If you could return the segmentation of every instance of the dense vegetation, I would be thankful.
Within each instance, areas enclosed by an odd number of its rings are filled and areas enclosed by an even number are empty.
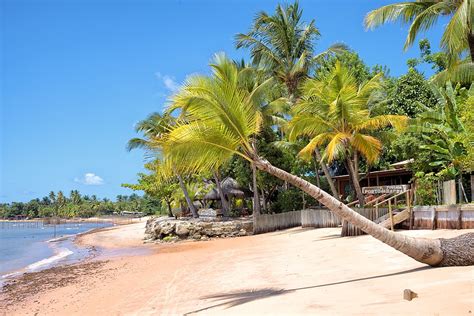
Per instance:
[[[465,39],[458,43],[465,30],[457,24],[456,15],[465,11],[466,0],[443,10],[442,15],[455,15],[442,43],[443,51],[433,52],[427,39],[420,40],[420,58],[407,60],[407,73],[393,78],[388,68],[381,65],[366,65],[356,52],[338,42],[322,53],[317,51],[317,41],[321,35],[313,19],[306,24],[302,19],[302,11],[297,3],[285,6],[279,4],[273,14],[259,13],[249,31],[236,35],[236,49],[249,49],[251,58],[249,62],[231,60],[218,54],[211,64],[215,77],[192,76],[188,79],[178,93],[171,98],[167,110],[161,114],[154,113],[136,126],[143,137],[129,141],[129,149],[144,148],[150,160],[147,164],[148,173],[139,173],[139,184],[124,186],[143,191],[161,201],[171,215],[173,208],[188,209],[197,217],[192,201],[195,190],[203,193],[219,185],[220,180],[230,176],[253,194],[254,212],[258,213],[290,211],[319,203],[287,183],[266,173],[258,172],[252,162],[243,155],[233,152],[220,161],[215,151],[202,166],[191,168],[179,164],[197,165],[191,159],[194,155],[198,161],[205,146],[201,143],[199,148],[191,147],[177,154],[187,157],[177,161],[163,159],[167,146],[181,144],[169,140],[173,138],[188,139],[190,134],[184,134],[184,128],[202,114],[210,125],[210,113],[197,112],[197,103],[211,108],[223,100],[230,89],[241,89],[248,107],[258,110],[260,117],[245,117],[259,128],[238,133],[250,133],[248,146],[275,166],[307,180],[332,193],[335,198],[339,197],[329,176],[349,173],[354,191],[349,199],[359,199],[360,204],[364,204],[359,185],[359,173],[387,168],[391,163],[412,159],[410,167],[420,188],[420,203],[435,203],[429,191],[439,180],[462,179],[463,174],[470,174],[474,167],[473,157],[474,131],[473,127],[474,97],[471,68],[472,56],[464,54],[472,44]],[[425,9],[435,15],[442,11],[430,11],[428,2],[421,12],[409,3],[399,9],[388,6],[367,14],[366,25],[373,28],[387,21],[400,19],[404,23],[414,23],[407,40],[407,46],[412,45],[419,28],[429,28],[436,16],[426,17]],[[431,64],[434,74],[430,79],[416,68],[423,63]],[[229,75],[228,70],[234,72],[234,82],[227,87],[220,87]],[[234,111],[238,97],[229,101],[227,111]],[[222,208],[232,208],[224,195],[220,200]],[[209,129],[201,123],[193,127],[203,132]],[[205,134],[206,144],[215,141],[210,134]],[[228,134],[226,143],[234,141]],[[213,182],[215,186],[198,185]],[[170,136],[170,129],[177,135]]]
[[[12,218],[16,216],[27,216],[28,218],[49,217],[61,217],[65,218],[76,217],[88,217],[127,212],[136,213],[152,214],[161,211],[161,201],[152,198],[146,195],[142,197],[135,194],[127,195],[117,195],[115,203],[107,198],[99,199],[94,195],[82,195],[76,190],[72,190],[68,196],[65,196],[62,191],[56,193],[52,192],[41,199],[37,198],[25,203],[21,202],[15,202],[8,204],[0,204],[0,218]]]
[[[163,113],[152,113],[135,127],[141,137],[130,140],[128,149],[144,148],[148,160],[145,166],[147,171],[138,175],[138,183],[122,186],[146,193],[143,197],[133,194],[128,197],[118,196],[116,202],[81,195],[73,190],[68,198],[61,192],[25,203],[0,204],[0,218],[15,215],[81,217],[117,212],[169,213],[188,212],[197,217],[197,206],[193,203],[215,188],[222,193],[221,183],[227,176],[235,179],[249,199],[253,195],[253,207],[241,199],[231,200],[223,194],[210,206],[222,208],[225,214],[248,206],[256,213],[278,213],[315,205],[319,202],[282,180],[258,170],[250,158],[235,150],[221,160],[215,151],[203,165],[192,169],[203,150],[212,150],[193,140],[200,147],[181,152],[181,160],[166,159],[166,150],[173,142],[169,131],[177,133],[201,116],[209,120],[210,113],[195,112],[196,104],[215,106],[229,95],[230,88],[240,91],[227,103],[229,116],[239,104],[231,102],[243,101],[249,109],[248,117],[240,117],[253,124],[251,129],[239,132],[248,134],[248,150],[266,159],[273,165],[310,182],[340,198],[330,176],[350,173],[353,191],[348,200],[358,199],[360,204],[365,204],[360,191],[359,174],[386,168],[392,163],[412,159],[411,168],[420,193],[419,204],[432,204],[437,202],[433,195],[437,181],[455,179],[466,182],[466,176],[474,170],[474,109],[472,21],[460,21],[458,17],[473,9],[470,1],[442,1],[434,8],[433,3],[390,5],[371,12],[366,17],[366,26],[372,28],[389,21],[399,20],[411,25],[405,47],[412,45],[419,31],[430,28],[440,14],[452,17],[441,42],[442,51],[434,52],[426,38],[419,41],[420,57],[407,60],[407,72],[398,77],[390,76],[390,70],[384,65],[367,65],[356,52],[343,44],[336,43],[324,51],[318,49],[318,39],[322,36],[313,20],[304,23],[302,10],[297,3],[277,6],[274,13],[260,12],[247,32],[235,35],[235,48],[249,50],[250,60],[233,61],[222,55],[217,55],[210,65],[214,72],[213,77],[191,76],[171,99]],[[222,135],[206,134],[201,122],[197,127],[209,144]],[[435,73],[429,78],[418,69],[421,64],[429,64]],[[223,147],[233,144],[231,135],[227,135]],[[234,82],[225,83],[231,74],[225,72],[231,70]],[[184,139],[190,135],[181,134],[175,137]],[[469,197],[469,186],[465,186]]]

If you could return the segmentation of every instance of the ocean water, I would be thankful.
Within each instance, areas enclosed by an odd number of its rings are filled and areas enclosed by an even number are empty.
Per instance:
[[[23,272],[31,272],[40,270],[56,264],[74,262],[88,255],[88,250],[83,248],[76,247],[73,242],[73,238],[76,234],[88,231],[97,228],[111,226],[113,223],[101,222],[92,223],[88,222],[67,223],[55,225],[46,225],[41,222],[0,222],[0,284],[7,278]]]

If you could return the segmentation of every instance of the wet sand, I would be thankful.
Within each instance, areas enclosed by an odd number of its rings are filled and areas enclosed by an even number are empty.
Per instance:
[[[7,315],[178,315],[188,314],[245,315],[275,314],[286,315],[312,314],[321,315],[347,314],[370,315],[472,315],[474,311],[474,267],[428,268],[368,236],[339,238],[340,228],[314,229],[293,229],[255,236],[173,244],[142,244],[144,222],[136,224],[111,228],[81,236],[78,241],[83,246],[93,246],[115,251],[115,256],[103,260],[50,269],[21,278],[0,295],[1,310]],[[473,230],[438,230],[434,231],[406,231],[402,233],[414,236],[439,237],[450,238]],[[403,300],[403,289],[410,289],[419,295],[411,301]]]

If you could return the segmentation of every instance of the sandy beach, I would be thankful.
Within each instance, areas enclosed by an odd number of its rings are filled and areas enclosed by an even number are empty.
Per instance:
[[[414,261],[369,236],[339,238],[340,228],[312,229],[299,228],[254,236],[198,242],[186,242],[175,244],[143,244],[144,222],[110,228],[78,237],[79,245],[104,249],[98,260],[27,274],[5,288],[0,297],[1,309],[4,315],[169,315],[208,314],[225,315],[299,315],[303,314],[324,315],[412,315],[472,315],[474,311],[474,267],[430,268]],[[425,231],[400,231],[411,236],[440,237],[451,237],[474,230],[447,230]],[[404,288],[417,292],[418,297],[409,302],[403,299]]]

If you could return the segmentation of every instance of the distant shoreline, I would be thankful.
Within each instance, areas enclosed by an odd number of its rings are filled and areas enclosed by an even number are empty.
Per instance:
[[[117,225],[129,224],[143,220],[148,217],[137,218],[133,217],[127,217],[117,216],[115,217],[102,217],[80,218],[43,218],[21,219],[0,219],[0,223],[5,222],[5,223],[18,222],[22,223],[35,222],[44,222],[52,219],[54,220],[58,220],[62,223],[71,223],[94,222],[112,222]]]
[[[79,235],[99,230],[114,225],[109,221],[69,221],[58,224],[58,234],[56,238],[51,235],[40,236],[38,230],[44,231],[44,227],[49,227],[50,233],[52,233],[51,225],[46,226],[40,221],[23,221],[24,226],[18,221],[0,222],[0,228],[5,231],[6,236],[15,236],[15,234],[21,238],[35,238],[31,244],[21,244],[21,248],[23,252],[1,259],[6,270],[0,273],[0,289],[6,284],[15,280],[25,274],[39,272],[50,268],[68,264],[81,262],[90,257],[94,253],[93,248],[86,248],[78,246],[74,241]],[[38,253],[30,257],[23,251],[27,251],[31,245],[35,245],[35,249],[40,251]],[[69,229],[74,227],[83,227],[87,230],[80,232],[75,232]],[[96,223],[102,227],[96,227]],[[8,227],[3,227],[5,223]],[[14,241],[17,239],[10,239]]]

